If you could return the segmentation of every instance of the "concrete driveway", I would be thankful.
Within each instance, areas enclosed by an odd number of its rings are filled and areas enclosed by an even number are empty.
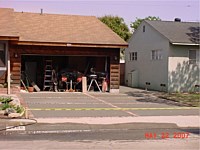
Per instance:
[[[97,92],[79,93],[68,93],[64,92],[58,93],[53,92],[27,93],[21,93],[21,95],[30,110],[30,114],[32,114],[34,118],[53,118],[68,117],[72,118],[77,117],[127,117],[150,116],[189,116],[193,115],[194,116],[199,115],[199,108],[194,108],[178,106],[177,103],[162,99],[156,97],[157,92],[150,92],[143,90],[136,89],[120,86],[120,94],[102,93]]]

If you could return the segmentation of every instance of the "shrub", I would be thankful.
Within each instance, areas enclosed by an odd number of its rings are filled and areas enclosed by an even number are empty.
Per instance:
[[[5,104],[11,102],[12,100],[12,98],[10,97],[0,97],[0,102]]]
[[[22,113],[24,109],[22,106],[18,106],[13,108],[15,109],[17,113]]]
[[[0,107],[0,110],[6,110],[8,108],[14,109],[17,113],[22,113],[24,110],[25,109],[21,106],[16,106],[12,104],[8,103],[12,101],[12,98],[10,97],[0,97],[0,102],[2,103]]]
[[[1,107],[0,109],[2,110],[6,110],[8,108],[12,108],[13,106],[8,103],[4,103]]]

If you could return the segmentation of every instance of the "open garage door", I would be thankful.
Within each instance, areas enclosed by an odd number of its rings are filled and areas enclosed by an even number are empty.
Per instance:
[[[91,83],[90,74],[96,74],[96,80],[101,89],[103,79],[106,79],[107,82],[109,82],[110,62],[109,58],[101,56],[102,57],[92,56],[50,56],[42,55],[44,56],[34,55],[22,55],[21,60],[22,66],[21,64],[22,79],[27,87],[33,82],[39,87],[41,91],[67,91],[71,89],[74,91],[82,91],[82,85],[81,80],[83,76],[87,76],[87,81],[88,87]],[[94,81],[91,86],[90,90],[98,91],[98,88]]]

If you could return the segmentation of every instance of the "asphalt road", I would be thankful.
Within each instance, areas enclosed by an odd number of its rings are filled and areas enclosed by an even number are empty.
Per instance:
[[[132,141],[79,141],[67,142],[46,140],[38,141],[40,140],[30,141],[10,141],[4,142],[6,141],[0,141],[0,146],[2,150],[10,150],[17,149],[22,150],[20,149],[30,150],[34,149],[41,150],[58,150],[56,149],[63,150],[89,150],[87,149],[96,150],[197,150],[199,149],[198,144],[198,139],[191,139],[190,141],[186,140],[168,139],[167,140],[163,140],[158,142],[158,140],[148,140],[142,141],[144,140]]]
[[[159,140],[171,138],[182,139],[188,139],[198,137],[199,133],[199,128],[195,128],[189,127],[181,128],[174,124],[158,123],[134,123],[112,124],[109,125],[87,124],[65,123],[57,124],[35,124],[27,126],[25,131],[8,131],[0,132],[1,135],[0,140],[11,140],[15,139],[20,140],[32,140],[36,139],[42,140],[46,139],[51,140],[67,141],[82,140],[152,140],[154,139]]]
[[[196,150],[200,148],[199,143],[199,128],[179,128],[176,124],[162,123],[135,123],[113,124],[84,124],[68,123],[44,124],[40,123],[27,126],[25,131],[10,132],[0,131],[0,149],[62,149],[119,149],[132,150],[149,149],[167,149]],[[143,90],[136,90],[124,88],[122,92],[118,94],[91,92],[85,94],[81,93],[56,93],[50,92],[42,93],[22,93],[21,96],[28,108],[32,118],[61,118],[100,117],[120,117],[153,116],[175,116],[179,115],[188,116],[192,115],[197,116],[199,115],[199,108],[191,108],[183,106],[177,103],[162,99],[157,98],[152,92],[147,92]]]
[[[47,124],[36,124],[34,128],[38,128],[38,131],[31,131],[31,129],[27,129],[27,131],[23,132],[8,132],[0,133],[0,148],[3,149],[68,149],[160,149],[186,149],[195,150],[199,149],[199,129],[195,128],[179,128],[174,124],[150,124],[135,123],[131,124],[125,124],[105,125],[71,124],[52,124],[51,126]],[[50,128],[47,131],[46,127]]]

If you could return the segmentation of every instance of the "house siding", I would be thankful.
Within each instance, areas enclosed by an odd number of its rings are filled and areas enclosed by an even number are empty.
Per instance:
[[[146,82],[151,82],[147,89],[160,90],[163,88],[159,85],[162,84],[166,84],[167,87],[168,77],[168,59],[169,45],[168,40],[148,24],[144,21],[135,32],[131,38],[129,42],[129,46],[126,50],[126,74],[125,76],[126,80],[126,84],[127,86],[129,81],[128,74],[136,70],[138,73],[138,78],[135,80],[138,80],[138,86],[135,86],[141,88],[146,88]],[[162,60],[151,60],[151,51],[154,50],[162,50],[162,54],[163,56]],[[130,61],[129,58],[129,53],[132,52],[138,52],[137,61]],[[145,26],[145,32],[143,32],[143,26]]]
[[[194,91],[195,89],[195,85],[199,84],[199,64],[189,64],[189,50],[199,50],[199,47],[197,46],[178,46],[170,45],[170,49],[168,65],[169,65],[168,80],[168,91],[171,92],[183,92]]]

